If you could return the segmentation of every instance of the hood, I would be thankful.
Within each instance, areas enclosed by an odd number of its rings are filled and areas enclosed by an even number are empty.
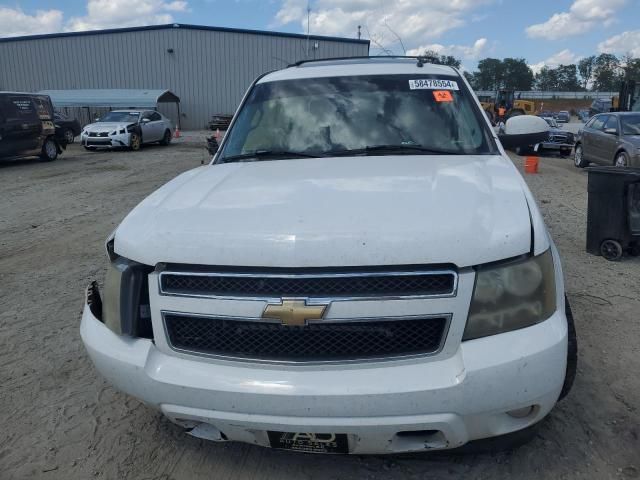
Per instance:
[[[115,249],[118,254],[148,265],[160,262],[206,265],[297,267],[398,265],[451,263],[462,267],[495,261],[528,253],[531,247],[531,222],[522,179],[509,159],[499,156],[369,156],[371,157],[304,159],[222,164],[203,167],[184,173],[152,194],[133,210],[118,227],[115,238]]]
[[[89,124],[84,127],[84,130],[89,131],[94,131],[99,132],[108,131],[110,132],[116,130],[122,129],[135,122],[98,122]]]

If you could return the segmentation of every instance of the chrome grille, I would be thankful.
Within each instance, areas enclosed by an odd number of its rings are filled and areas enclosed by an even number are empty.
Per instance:
[[[318,322],[299,327],[292,327],[270,322],[207,317],[165,313],[164,320],[169,343],[173,349],[190,353],[263,361],[316,362],[363,360],[375,358],[395,358],[403,356],[433,354],[439,351],[445,337],[448,324],[448,316],[400,319],[379,319],[337,322]]]
[[[330,298],[335,299],[345,298],[425,296],[446,296],[455,294],[457,275],[451,271],[414,271],[406,272],[340,273],[304,274],[225,273],[187,272],[161,272],[160,277],[160,288],[162,294],[194,296],[277,298],[288,297]]]

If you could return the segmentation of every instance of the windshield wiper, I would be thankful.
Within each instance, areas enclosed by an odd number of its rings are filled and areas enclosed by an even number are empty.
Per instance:
[[[222,158],[222,162],[226,163],[238,161],[275,159],[294,158],[319,158],[321,155],[312,154],[301,152],[282,150],[256,150],[256,151],[243,154],[234,155]]]
[[[366,155],[372,153],[388,153],[392,154],[396,153],[411,154],[451,155],[460,154],[458,152],[426,147],[418,144],[387,144],[383,145],[379,145],[367,146],[363,148],[342,150],[328,151],[322,153],[326,156],[361,155]]]

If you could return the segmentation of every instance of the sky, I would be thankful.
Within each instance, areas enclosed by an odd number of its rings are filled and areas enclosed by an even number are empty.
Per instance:
[[[169,23],[181,23],[302,33],[307,31],[307,7],[311,9],[309,27],[312,34],[355,38],[360,24],[363,38],[371,39],[371,55],[390,53],[414,55],[428,49],[462,58],[465,69],[474,70],[478,60],[489,56],[499,58],[508,57],[525,58],[535,72],[545,65],[552,67],[562,64],[574,63],[582,57],[599,53],[630,54],[640,58],[640,0],[281,0],[68,0],[53,2],[49,0],[0,0],[0,37]]]

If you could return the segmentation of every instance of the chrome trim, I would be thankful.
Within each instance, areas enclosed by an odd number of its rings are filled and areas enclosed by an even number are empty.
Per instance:
[[[433,352],[427,353],[386,357],[373,357],[361,359],[317,361],[295,361],[273,360],[211,354],[173,347],[171,343],[164,315],[171,315],[201,318],[222,319],[249,322],[260,322],[275,323],[270,319],[250,317],[240,317],[190,313],[161,310],[162,324],[167,344],[171,350],[186,355],[221,360],[245,363],[276,365],[291,365],[302,366],[354,364],[378,362],[388,362],[411,359],[432,357],[441,353],[447,340],[453,314],[432,314],[392,317],[359,317],[342,319],[318,320],[318,322],[370,322],[397,321],[423,319],[442,318],[446,320],[441,339],[437,349]]]
[[[158,275],[158,294],[164,296],[199,298],[206,298],[210,299],[244,301],[244,300],[265,301],[270,304],[280,303],[283,297],[279,296],[242,296],[177,293],[165,292],[162,287],[162,275],[167,275],[212,277],[210,276],[227,277],[242,277],[247,278],[251,277],[268,278],[321,278],[368,277],[377,276],[381,277],[398,276],[426,276],[448,274],[453,275],[453,285],[451,293],[426,295],[390,295],[368,296],[340,296],[332,297],[286,296],[287,299],[306,299],[308,305],[315,305],[321,303],[344,301],[363,301],[450,298],[457,296],[458,284],[458,273],[453,270],[431,270],[429,271],[402,271],[380,272],[330,273],[306,274],[290,274],[268,273],[262,274],[248,273],[196,272],[161,271]]]

